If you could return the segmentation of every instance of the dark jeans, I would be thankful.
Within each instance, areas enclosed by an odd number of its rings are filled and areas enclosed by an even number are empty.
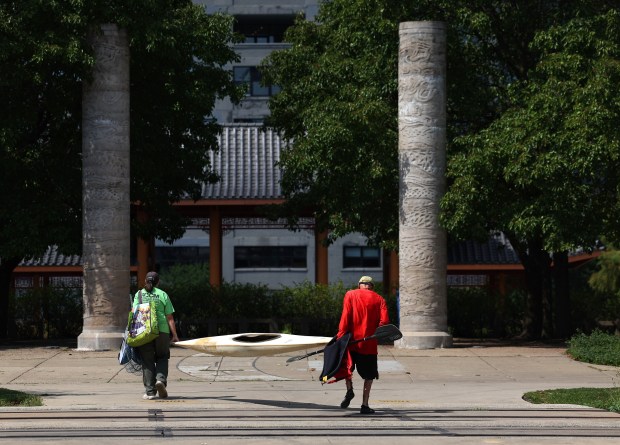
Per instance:
[[[156,393],[155,382],[160,381],[167,385],[168,366],[170,355],[170,333],[160,333],[157,339],[138,348],[142,361],[143,382],[146,394],[155,395]]]

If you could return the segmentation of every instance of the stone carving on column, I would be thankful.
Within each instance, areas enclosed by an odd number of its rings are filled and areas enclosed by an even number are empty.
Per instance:
[[[406,22],[399,25],[400,40],[398,74],[399,170],[399,281],[400,327],[404,337],[396,343],[396,347],[420,349],[450,347],[453,339],[447,332],[447,288],[446,281],[447,259],[446,235],[439,225],[439,202],[445,190],[446,142],[446,28],[443,22]]]
[[[130,149],[129,130],[129,46],[126,32],[113,24],[105,24],[89,33],[89,42],[94,49],[95,61],[91,83],[85,82],[83,89],[82,147],[83,165],[83,263],[84,301],[83,330],[78,339],[78,349],[91,350],[118,349],[126,325],[129,306],[130,278],[130,208],[129,187],[130,183],[129,162]]]

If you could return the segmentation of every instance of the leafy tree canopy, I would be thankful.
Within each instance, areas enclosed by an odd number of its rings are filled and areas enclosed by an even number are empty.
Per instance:
[[[487,238],[489,230],[503,230],[519,253],[528,277],[528,336],[541,335],[543,298],[548,297],[551,251],[557,264],[567,265],[568,249],[592,246],[602,234],[617,240],[618,204],[618,139],[618,1],[473,0],[401,2],[386,0],[334,0],[323,3],[315,24],[300,20],[287,36],[293,47],[270,56],[263,66],[267,79],[282,86],[282,93],[271,100],[272,124],[294,143],[282,156],[283,189],[289,200],[288,212],[313,207],[333,238],[356,230],[389,247],[398,246],[397,72],[398,24],[405,21],[438,20],[447,23],[448,190],[442,202],[442,222],[453,238]]]
[[[391,0],[334,0],[322,4],[315,23],[300,19],[285,37],[293,47],[272,54],[263,64],[262,69],[268,81],[282,86],[282,92],[270,100],[271,118],[268,123],[295,142],[280,160],[284,171],[282,186],[289,203],[283,210],[290,215],[299,214],[299,209],[314,208],[324,228],[329,228],[332,239],[353,231],[362,232],[373,241],[394,247],[398,238],[397,81],[398,33],[399,22],[441,19],[448,24],[448,121],[451,151],[464,151],[463,145],[453,146],[452,138],[484,129],[510,106],[509,86],[514,82],[528,77],[539,56],[539,50],[529,46],[537,32],[564,20],[580,6],[581,2],[565,2],[575,6],[571,9],[557,3],[533,0],[519,2],[505,1],[432,1],[402,2]]]
[[[238,58],[229,45],[237,39],[232,33],[231,18],[223,15],[207,15],[203,8],[187,0],[90,0],[27,0],[11,1],[3,0],[0,4],[0,90],[3,106],[0,110],[0,194],[3,204],[0,210],[0,255],[5,261],[40,255],[49,244],[58,244],[65,253],[79,253],[81,238],[81,104],[82,83],[89,78],[94,61],[86,39],[88,30],[102,23],[117,23],[129,31],[131,60],[131,201],[142,203],[152,218],[149,225],[135,226],[139,234],[171,240],[182,236],[184,222],[169,205],[184,196],[199,197],[201,182],[215,181],[217,177],[209,166],[208,151],[217,148],[216,137],[219,126],[207,120],[216,99],[229,96],[236,100],[240,95],[224,65]]]
[[[460,152],[451,157],[449,171],[453,182],[443,201],[444,223],[452,233],[463,236],[488,233],[489,229],[503,229],[517,245],[527,246],[527,240],[540,239],[544,250],[554,252],[592,246],[603,233],[616,236],[619,217],[618,205],[620,134],[617,124],[620,114],[620,57],[619,11],[612,9],[592,17],[579,17],[537,33],[531,43],[532,51],[541,55],[526,77],[514,82],[509,90],[510,107],[485,130],[464,136],[454,141]]]
[[[281,188],[289,201],[284,211],[293,216],[308,207],[314,209],[317,222],[322,229],[330,228],[330,237],[335,238],[353,231],[360,231],[375,241],[396,241],[398,236],[397,218],[398,198],[397,122],[397,84],[398,22],[409,7],[398,1],[336,0],[323,3],[314,23],[300,18],[284,38],[293,45],[290,49],[273,53],[263,62],[262,69],[266,80],[283,88],[270,102],[271,117],[268,124],[278,129],[285,137],[294,141],[293,147],[283,153],[281,162],[284,172]]]

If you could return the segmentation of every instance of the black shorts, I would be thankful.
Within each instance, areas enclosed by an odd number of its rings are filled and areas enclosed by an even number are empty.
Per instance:
[[[352,362],[351,372],[357,369],[358,374],[365,380],[371,380],[379,378],[378,369],[378,362],[377,355],[371,354],[372,355],[365,354],[361,354],[357,352],[350,351]]]

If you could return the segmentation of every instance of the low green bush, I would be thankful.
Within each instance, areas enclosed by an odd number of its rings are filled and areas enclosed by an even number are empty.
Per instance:
[[[82,332],[83,318],[83,304],[82,293],[73,288],[53,287],[47,287],[36,289],[13,297],[11,303],[16,336],[26,339],[35,338],[59,338],[76,337]]]
[[[568,342],[568,354],[576,360],[595,364],[616,366],[620,366],[620,336],[615,335],[603,332],[595,328],[589,335],[582,332],[575,334]]]
[[[264,285],[229,283],[224,282],[219,288],[213,288],[209,282],[209,271],[207,265],[184,265],[171,267],[161,281],[160,287],[170,295],[177,315],[185,317],[201,319],[216,318],[236,318],[240,317],[253,318],[264,318],[271,317],[273,312],[272,296],[268,288]]]
[[[620,313],[620,298],[616,293],[602,290],[604,286],[595,286],[594,289],[590,283],[591,278],[600,270],[600,265],[599,258],[586,263],[580,267],[572,268],[570,272],[570,290],[571,324],[574,333],[579,332],[589,333],[596,329],[602,329],[599,321],[616,321]]]
[[[224,282],[219,288],[213,288],[209,283],[208,265],[183,265],[170,268],[162,278],[160,285],[162,289],[169,293],[176,311],[175,316],[179,323],[182,336],[189,337],[230,334],[237,332],[239,325],[232,322],[227,324],[225,320],[238,319],[270,319],[278,323],[278,329],[282,332],[299,334],[328,336],[336,334],[342,308],[343,297],[348,288],[341,282],[327,286],[306,282],[276,290],[270,290],[264,285],[229,283]],[[398,314],[396,297],[385,295],[391,322],[397,324]],[[218,320],[216,332],[209,333],[207,320]],[[382,294],[382,285],[378,282],[376,291]],[[252,330],[269,328],[263,325]]]
[[[523,312],[525,305],[525,292],[518,290],[514,290],[504,296],[494,294],[482,287],[449,287],[447,293],[448,317],[448,325],[453,336],[467,338],[494,338],[511,337],[519,334],[522,329]]]

